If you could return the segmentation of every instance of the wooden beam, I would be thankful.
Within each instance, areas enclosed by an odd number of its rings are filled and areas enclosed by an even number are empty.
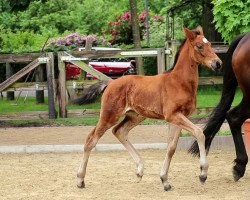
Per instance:
[[[67,61],[77,66],[88,73],[89,73],[95,77],[100,80],[110,80],[111,78],[100,72],[87,64],[83,62],[78,60],[74,60],[75,58],[76,57],[72,56],[69,54],[65,52],[64,54],[71,57],[72,59],[71,61],[70,59]]]
[[[4,90],[5,91],[21,91],[19,90],[28,91],[34,91],[37,83],[35,82],[23,83],[19,82],[11,85],[11,86]],[[76,89],[80,89],[83,88],[83,84],[85,86],[89,86],[94,84],[98,82],[98,80],[84,80],[80,81],[76,80],[72,81],[66,81],[66,84],[67,88],[73,88],[73,82],[77,83],[76,84],[75,87]],[[39,82],[39,87],[45,89],[47,89],[47,82]]]
[[[158,55],[152,52],[158,49],[152,48],[147,48],[138,50],[134,49],[128,50],[96,50],[92,48],[92,50],[90,51],[72,51],[71,54],[77,57],[99,58],[111,58],[132,57],[151,56],[155,56]],[[24,53],[20,54],[0,54],[0,63],[25,63],[30,62],[35,59],[41,56],[44,53]],[[214,45],[212,46],[215,51],[215,53],[226,53],[228,49],[228,45]],[[168,49],[167,49],[165,53],[168,54],[170,53]],[[138,54],[136,56],[136,50]],[[120,52],[125,52],[123,56],[123,53]]]
[[[49,52],[51,53],[47,53],[47,55],[49,58],[49,60],[46,65],[47,71],[47,76],[48,94],[48,101],[49,117],[50,119],[54,119],[57,118],[57,113],[55,107],[55,87],[54,70],[54,57],[53,53]]]
[[[97,58],[120,58],[129,57],[127,58],[136,57],[150,57],[157,56],[157,51],[162,48],[147,48],[145,49],[140,49],[122,50],[96,50],[92,49],[91,51],[74,51],[70,52],[70,54],[76,57],[85,57],[90,59]],[[166,49],[164,53],[166,54],[170,54],[171,53],[170,50]]]
[[[30,62],[35,59],[42,55],[44,53],[25,53],[21,54],[0,54],[0,63],[25,63]]]
[[[212,45],[213,50],[214,48],[215,53],[226,53],[228,51],[229,45]]]
[[[15,82],[31,71],[36,68],[40,64],[38,60],[39,59],[35,59],[34,61],[30,63],[25,67],[9,78],[0,84],[0,92],[7,88]]]
[[[8,88],[3,91],[18,91],[22,90],[27,91],[34,91],[35,89],[36,82],[32,82],[27,83],[15,83],[13,84]],[[221,76],[217,76],[215,77],[199,77],[199,85],[212,85],[223,84],[223,79]],[[82,89],[84,84],[84,86],[89,86],[94,84],[97,83],[97,80],[85,80],[79,81],[75,80],[73,81],[66,81],[66,87],[69,88],[73,88],[73,82],[76,82],[75,89]],[[47,88],[47,83],[45,82],[41,82],[40,84],[39,82],[39,87],[42,87]]]
[[[223,77],[219,76],[215,76],[213,77],[199,77],[199,85],[214,85],[223,84]]]

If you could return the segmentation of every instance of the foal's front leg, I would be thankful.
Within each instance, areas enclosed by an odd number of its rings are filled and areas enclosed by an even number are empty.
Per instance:
[[[168,173],[170,164],[172,157],[175,152],[181,129],[181,128],[173,124],[169,124],[169,131],[167,141],[167,150],[165,159],[161,170],[160,177],[162,181],[164,188],[165,191],[167,191],[171,189],[171,186],[168,181]]]
[[[181,128],[191,132],[196,139],[199,147],[200,153],[200,165],[201,173],[199,177],[201,182],[203,183],[206,181],[207,177],[208,165],[205,148],[205,137],[201,128],[195,125],[186,117],[182,114],[175,114],[177,115],[173,116],[172,117],[171,123],[173,123],[181,127]]]

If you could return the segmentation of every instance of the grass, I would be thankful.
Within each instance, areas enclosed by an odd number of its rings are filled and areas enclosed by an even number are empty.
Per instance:
[[[25,102],[24,99],[24,97],[20,97],[18,101],[19,102],[13,101],[7,101],[6,99],[2,100],[0,100],[0,112],[16,112],[33,111],[47,111],[48,109],[48,105],[47,98],[45,98],[45,103],[43,104],[36,104],[36,100],[35,97],[28,97]]]
[[[205,90],[198,90],[197,97],[197,107],[200,108],[211,107],[215,107],[218,103],[220,99],[221,95],[221,90],[217,89],[210,89],[212,88]],[[242,98],[242,94],[240,90],[238,89],[236,92],[234,100],[232,104],[232,106],[235,106],[239,104]]]

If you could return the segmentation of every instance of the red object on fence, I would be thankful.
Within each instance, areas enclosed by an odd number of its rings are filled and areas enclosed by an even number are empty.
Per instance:
[[[73,79],[77,79],[79,76],[81,72],[81,69],[77,67],[76,66],[69,63],[67,63],[66,66],[66,80]]]
[[[132,61],[128,62],[89,62],[89,65],[95,69],[112,78],[117,78],[125,74],[135,74],[134,63],[133,59]],[[81,72],[80,68],[70,63],[67,63],[66,66],[66,78],[67,80],[72,79],[77,79],[79,76]],[[87,78],[90,79],[94,79],[96,78],[89,74],[87,74]]]

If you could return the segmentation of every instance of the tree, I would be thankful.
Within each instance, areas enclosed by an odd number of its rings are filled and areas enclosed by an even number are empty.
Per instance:
[[[130,0],[131,19],[131,20],[133,36],[133,40],[134,46],[135,48],[140,49],[141,47],[140,33],[138,20],[137,9],[136,0]],[[136,65],[138,73],[143,75],[144,74],[142,58],[137,58],[136,61]]]
[[[203,1],[202,8],[202,22],[201,22],[203,29],[204,34],[209,41],[214,42],[218,42],[222,41],[221,35],[218,32],[215,27],[215,23],[213,22],[214,18],[213,11],[213,4],[211,2],[207,1]]]
[[[214,20],[216,25],[215,25],[218,31],[219,31],[226,42],[230,42],[235,36],[248,31],[250,30],[250,2],[249,0],[245,1],[237,0],[215,0],[213,1],[214,7]]]
[[[215,28],[215,26],[213,22],[214,18],[212,11],[213,9],[213,5],[211,1],[212,0],[173,0],[169,2],[168,11],[172,21],[172,26],[175,25],[175,27],[172,27],[174,34],[175,38],[180,39],[180,33],[182,38],[183,36],[182,30],[181,26],[186,26],[190,28],[194,28],[200,25],[204,28],[203,29],[205,35],[209,41],[221,41],[221,37],[220,35]],[[171,35],[172,37],[174,36],[169,34],[166,39],[171,39]]]

